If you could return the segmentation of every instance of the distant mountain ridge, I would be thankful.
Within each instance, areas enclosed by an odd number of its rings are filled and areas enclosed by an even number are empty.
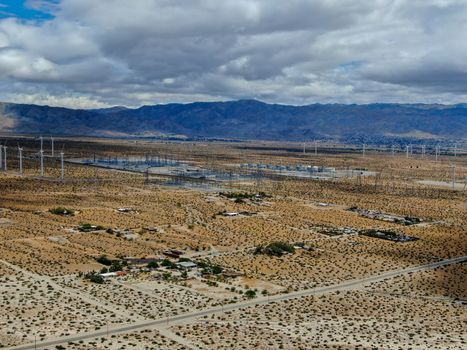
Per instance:
[[[145,106],[133,109],[118,106],[104,109],[85,110],[25,104],[0,103],[0,132],[66,135],[99,136],[147,136],[174,135],[192,138],[196,137],[262,140],[307,140],[315,138],[330,138],[339,139],[351,137],[383,137],[389,135],[407,135],[438,138],[467,138],[467,105],[411,104],[393,104],[379,103],[363,105],[351,104],[315,104],[300,106],[269,104],[254,100],[241,100],[222,102],[197,102],[186,104],[172,104]]]

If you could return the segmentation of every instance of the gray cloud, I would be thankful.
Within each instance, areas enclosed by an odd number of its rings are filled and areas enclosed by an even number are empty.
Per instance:
[[[84,108],[120,104],[133,106],[163,102],[247,98],[256,98],[271,102],[302,104],[317,102],[433,102],[452,103],[466,101],[467,51],[466,33],[467,3],[462,0],[291,0],[282,2],[262,0],[138,0],[130,3],[126,0],[63,0],[47,9],[53,13],[54,19],[40,22],[22,21],[15,18],[0,20],[0,100],[72,106]],[[41,1],[31,1],[31,5],[43,8],[48,3]]]

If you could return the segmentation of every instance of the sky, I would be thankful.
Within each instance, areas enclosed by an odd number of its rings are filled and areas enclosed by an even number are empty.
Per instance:
[[[459,0],[150,0],[0,0],[0,101],[43,104],[76,108],[97,108],[118,105],[133,107],[159,103],[256,99],[271,103],[301,105],[315,103],[364,103],[383,102],[418,103],[463,103],[467,101],[467,0]]]

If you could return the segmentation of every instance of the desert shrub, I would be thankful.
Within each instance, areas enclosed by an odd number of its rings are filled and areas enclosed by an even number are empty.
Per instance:
[[[105,283],[104,282],[104,278],[98,274],[95,273],[97,272],[91,271],[93,272],[86,273],[84,277],[86,279],[94,283],[101,284]]]
[[[99,257],[95,260],[99,263],[103,265],[110,266],[112,265],[112,261],[109,259],[104,255],[103,255]]]
[[[56,208],[49,209],[49,212],[56,215],[69,216],[73,216],[75,212],[73,209],[70,209],[62,207],[54,207]]]
[[[245,296],[249,298],[253,298],[256,297],[256,292],[253,290],[248,290],[245,292]]]
[[[294,253],[295,251],[294,247],[286,242],[282,242],[278,241],[279,242],[275,242],[271,243],[264,247],[263,246],[259,246],[255,248],[254,254],[264,254],[272,256],[281,256],[287,253]]]
[[[78,230],[81,232],[87,232],[103,230],[106,229],[102,226],[98,225],[96,226],[89,223],[85,223],[78,226]]]
[[[213,274],[218,274],[222,273],[223,269],[222,267],[218,265],[215,265],[211,267],[211,270]]]
[[[113,272],[122,271],[123,269],[123,265],[118,261],[114,261],[110,267],[109,270],[109,272]]]
[[[160,266],[156,263],[158,262],[152,261],[147,264],[147,268],[157,268]]]
[[[173,262],[167,259],[164,259],[161,263],[161,265],[170,269],[177,269],[177,265]]]

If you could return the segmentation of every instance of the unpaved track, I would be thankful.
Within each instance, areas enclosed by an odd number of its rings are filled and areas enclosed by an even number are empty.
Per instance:
[[[77,334],[39,342],[35,345],[29,344],[7,348],[13,350],[30,350],[51,347],[69,342],[77,342],[81,340],[87,340],[99,337],[105,337],[112,334],[119,334],[146,329],[157,329],[162,330],[173,324],[183,324],[195,321],[200,317],[206,316],[227,311],[237,310],[243,308],[304,297],[332,293],[337,291],[354,290],[363,288],[365,284],[377,282],[409,273],[432,269],[443,266],[467,261],[467,255],[435,262],[391,271],[369,277],[347,281],[334,285],[303,290],[286,294],[282,294],[268,297],[260,297],[255,299],[243,301],[233,304],[197,311],[157,320],[139,321],[131,324],[114,327],[109,328],[109,331],[95,331]]]
[[[76,290],[72,288],[63,286],[54,281],[53,279],[47,276],[37,274],[24,269],[16,265],[14,265],[3,260],[0,260],[0,263],[16,271],[21,273],[30,278],[37,281],[46,282],[53,287],[53,288],[73,297],[95,306],[106,310],[126,319],[131,319],[134,321],[138,321],[144,319],[143,317],[137,318],[129,315],[127,311],[118,310],[110,304],[106,304],[92,297],[84,292]]]

